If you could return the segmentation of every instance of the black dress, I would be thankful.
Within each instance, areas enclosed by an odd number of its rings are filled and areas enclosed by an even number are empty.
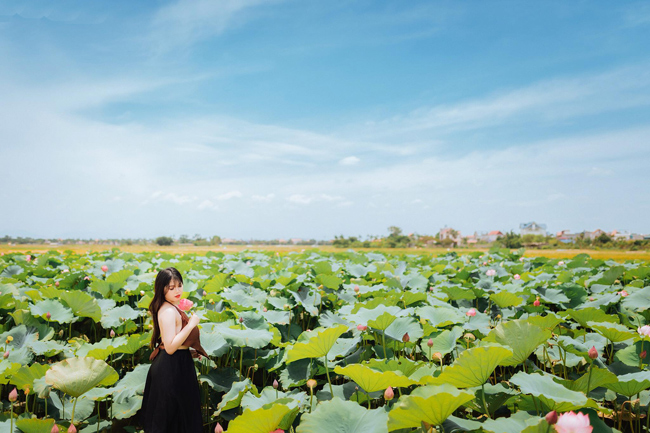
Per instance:
[[[202,433],[203,423],[200,403],[200,391],[192,354],[189,349],[178,349],[171,355],[159,347],[154,351],[152,363],[147,375],[139,417],[145,433]],[[184,327],[188,323],[187,316],[180,310]]]

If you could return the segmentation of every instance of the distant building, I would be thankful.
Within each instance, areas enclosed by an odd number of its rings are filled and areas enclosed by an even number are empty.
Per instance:
[[[476,232],[472,235],[469,235],[464,238],[465,241],[467,245],[473,245],[478,243],[478,236]]]
[[[442,241],[446,239],[449,239],[453,241],[455,245],[460,245],[460,244],[462,240],[461,232],[457,231],[452,228],[445,227],[440,230],[439,235],[440,240]]]
[[[546,236],[546,224],[541,224],[534,222],[530,222],[526,223],[520,223],[520,233],[522,236],[527,235],[539,235]]]
[[[614,240],[630,240],[632,236],[630,232],[625,230],[624,231],[614,230],[608,235]]]
[[[585,236],[586,237],[592,240],[594,240],[603,234],[607,234],[607,233],[600,229],[598,229],[592,232],[586,231],[584,232]]]
[[[561,231],[556,233],[556,238],[559,242],[564,243],[571,243],[575,242],[575,239],[580,235],[571,233],[569,230],[563,230]]]

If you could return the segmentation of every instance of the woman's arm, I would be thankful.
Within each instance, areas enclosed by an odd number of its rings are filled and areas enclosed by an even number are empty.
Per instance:
[[[177,334],[175,334],[176,324],[176,314],[178,313],[171,309],[166,309],[163,311],[159,311],[158,318],[161,331],[161,337],[166,352],[171,355],[178,349],[187,338],[195,325],[193,326],[189,323]]]

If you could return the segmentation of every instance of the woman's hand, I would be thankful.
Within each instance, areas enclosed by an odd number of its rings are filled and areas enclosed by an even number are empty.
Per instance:
[[[192,327],[194,327],[198,325],[201,319],[201,317],[196,313],[194,313],[189,319],[188,325]]]

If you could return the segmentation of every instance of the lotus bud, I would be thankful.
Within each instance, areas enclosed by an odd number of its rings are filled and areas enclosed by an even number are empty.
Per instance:
[[[29,387],[25,387],[24,392],[26,396],[29,395],[30,391]]]
[[[432,339],[433,338],[429,338],[427,342],[427,346],[430,348],[432,347],[434,343]]]
[[[48,312],[47,311],[46,316],[48,320],[51,319],[51,314],[52,313]]]
[[[317,289],[322,290],[324,286],[322,284],[317,287],[319,288]]]
[[[495,276],[496,274],[496,270],[492,269],[490,269],[486,271],[486,276]]]
[[[357,325],[357,329],[362,332],[366,330],[367,330],[367,326],[362,324],[358,324],[360,325]]]
[[[317,384],[316,380],[312,379],[309,379],[306,384],[308,385],[306,386],[312,390],[313,390],[314,386],[315,388]]]
[[[558,419],[558,415],[556,411],[554,410],[546,414],[545,418],[547,422],[549,425],[553,425],[556,424]]]
[[[145,291],[143,290],[141,290],[140,293],[141,296],[144,296],[145,295]]]
[[[30,262],[32,258],[31,255],[26,255],[26,261],[29,262]]]
[[[50,433],[59,433],[59,429],[57,425],[56,424],[55,422],[52,428]]]
[[[621,297],[627,297],[629,295],[627,291],[625,290],[620,290],[622,291],[618,292]]]
[[[434,291],[434,288],[433,287],[429,287],[429,291],[432,291],[430,292]]]
[[[468,317],[472,317],[476,316],[477,312],[475,308],[470,308],[466,313],[466,314]]]
[[[222,433],[224,432],[223,427],[219,424],[221,423],[217,423],[217,426],[216,424],[214,432],[217,433]]]
[[[89,276],[85,276],[84,279],[85,280],[90,280],[90,277]]]
[[[360,290],[358,285],[355,285],[354,288],[355,293],[358,293]]]
[[[68,269],[64,269],[63,268],[62,273],[66,273],[70,271]]]
[[[239,317],[238,321],[239,321],[240,324],[244,322],[244,321],[243,317]]]
[[[207,290],[206,292],[204,289],[203,294],[204,297],[207,296]]]
[[[116,335],[114,330],[112,328],[110,332],[110,337],[112,338],[116,337],[114,336]]]
[[[541,305],[541,303],[538,295],[536,299],[533,303],[534,306],[537,307]]]
[[[443,357],[441,353],[439,352],[435,352],[432,356],[433,359],[437,359],[440,362],[442,362]]]
[[[267,307],[263,307],[263,312],[267,312],[268,311]]]
[[[593,359],[591,360],[598,358],[598,352],[594,345],[591,347],[593,348],[589,349],[588,354],[589,358]]]
[[[593,301],[592,302],[594,301],[594,297],[589,297],[589,301]]]
[[[270,296],[271,296],[275,297],[277,293],[278,292],[274,289],[273,288],[270,292]]]
[[[405,333],[402,338],[402,341],[405,343],[410,341],[410,338],[408,333]]]
[[[558,262],[559,267],[560,266],[564,266],[565,262],[563,261],[559,261],[561,262]]]
[[[18,396],[17,390],[14,386],[14,388],[9,394],[9,400],[10,402],[14,402],[17,400]]]
[[[4,351],[3,358],[6,359],[9,357],[10,352],[9,351],[6,351],[5,353]]]
[[[389,386],[385,391],[384,394],[384,399],[387,401],[389,401],[393,399],[394,397],[394,392],[392,388],[392,387]]]
[[[108,271],[108,267],[105,265],[104,264],[101,268],[101,269],[104,273]]]
[[[59,281],[56,281],[55,284],[56,287],[59,287]]]
[[[516,274],[512,277],[516,280],[520,280],[521,278],[522,277],[518,274]]]
[[[272,383],[273,388],[277,390],[279,386],[279,384],[277,380],[278,379],[274,379],[273,384]]]
[[[287,304],[284,304],[283,308],[286,310],[289,310],[290,308],[291,307]]]
[[[640,359],[645,359],[647,355],[647,351],[645,350],[643,350],[639,355]]]

